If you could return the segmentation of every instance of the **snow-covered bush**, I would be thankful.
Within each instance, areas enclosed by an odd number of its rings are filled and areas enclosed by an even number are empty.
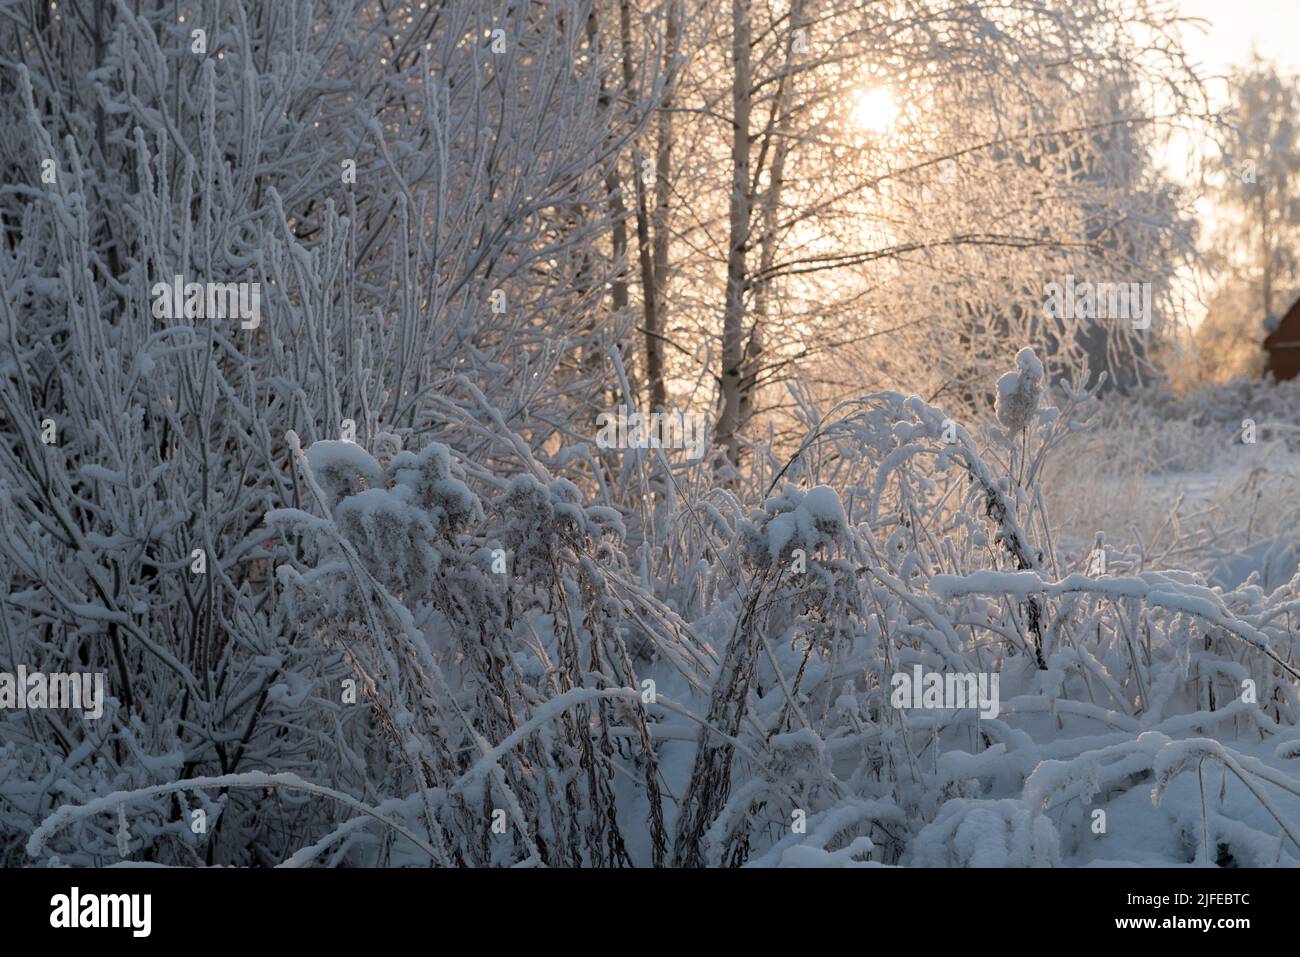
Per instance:
[[[242,790],[277,795],[276,814],[293,825],[278,854],[293,862],[602,865],[1053,865],[1102,859],[1298,864],[1296,755],[1298,574],[1269,591],[1253,580],[1227,591],[1194,572],[1135,568],[1097,537],[1111,564],[1073,565],[1055,550],[1039,484],[1046,459],[1088,422],[1095,400],[1067,387],[1053,409],[1037,395],[1022,429],[977,436],[915,396],[872,394],[827,413],[771,481],[764,503],[746,514],[733,496],[680,499],[666,521],[694,536],[660,534],[633,502],[612,498],[595,459],[579,445],[548,464],[508,429],[486,434],[477,458],[433,440],[405,450],[397,434],[380,433],[370,447],[323,438],[302,449],[291,433],[297,495],[264,514],[283,636],[250,663],[273,673],[257,690],[275,734],[258,748],[259,770],[186,776],[182,723],[149,729],[137,717],[116,719],[112,737],[139,752],[131,774],[78,793],[54,816],[23,825],[27,853],[74,859],[121,827],[116,807],[132,807],[126,848],[168,860],[212,849],[183,825],[191,807],[209,807],[256,841],[257,806],[237,800]],[[996,714],[971,707],[899,707],[889,692],[896,676],[914,671],[1000,677]],[[6,744],[5,781],[56,774],[30,739]],[[641,461],[653,487],[696,488],[704,465]],[[1137,829],[1164,834],[1130,847],[1117,837]]]
[[[659,89],[654,66],[635,69],[612,108],[602,82],[618,60],[607,35],[591,36],[580,1],[536,9],[475,0],[458,4],[202,3],[179,18],[173,6],[95,3],[93,18],[43,4],[0,2],[0,121],[11,134],[0,142],[0,628],[0,668],[105,673],[107,716],[97,723],[4,712],[0,736],[0,862],[28,862],[25,837],[58,806],[129,789],[221,775],[271,773],[324,779],[364,800],[387,789],[358,710],[338,707],[344,654],[304,637],[283,599],[275,570],[298,557],[263,520],[269,511],[301,505],[304,490],[286,438],[293,431],[310,442],[357,437],[383,459],[398,432],[457,442],[484,457],[492,418],[511,418],[523,442],[544,446],[603,401],[604,378],[568,361],[576,352],[598,355],[627,331],[599,302],[607,273],[586,252],[612,230],[602,165],[621,151]],[[157,792],[131,806],[129,851],[134,857],[190,863],[275,864],[336,819],[336,805],[282,790],[272,802],[254,786],[214,792],[201,835],[187,821],[195,793]],[[364,551],[426,530],[401,527],[394,500],[377,491],[339,516]],[[208,314],[202,295],[178,312],[156,286],[180,282],[257,287],[259,315]],[[93,821],[58,839],[69,864],[119,860],[116,822]],[[433,489],[432,532],[452,535],[471,504],[447,484]],[[480,39],[486,24],[499,24],[515,56],[498,58]],[[423,569],[410,564],[406,580],[391,587],[417,589]]]

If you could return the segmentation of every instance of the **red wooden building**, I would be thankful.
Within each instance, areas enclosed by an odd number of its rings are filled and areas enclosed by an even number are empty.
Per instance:
[[[1300,374],[1300,299],[1297,299],[1283,316],[1275,330],[1264,340],[1263,345],[1268,354],[1268,369],[1273,375],[1276,381],[1288,380]]]

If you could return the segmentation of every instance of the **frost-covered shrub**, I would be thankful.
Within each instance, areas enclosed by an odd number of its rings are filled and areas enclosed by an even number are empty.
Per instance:
[[[1022,430],[991,430],[985,442],[918,397],[868,395],[823,417],[747,515],[729,493],[677,501],[676,511],[647,513],[609,496],[588,455],[558,455],[569,476],[557,476],[509,431],[492,436],[492,462],[516,461],[504,476],[438,441],[403,450],[395,433],[376,435],[371,447],[322,439],[294,453],[299,505],[282,504],[265,514],[285,642],[264,659],[266,712],[284,728],[282,749],[310,754],[327,733],[334,741],[329,784],[303,771],[185,776],[176,725],[151,729],[132,718],[134,747],[149,758],[109,793],[70,803],[31,838],[33,853],[113,834],[116,804],[134,806],[130,838],[168,855],[203,852],[175,808],[205,807],[220,821],[254,788],[304,794],[295,821],[293,862],[586,865],[1037,866],[1135,858],[1156,840],[1162,860],[1295,864],[1299,787],[1289,765],[1300,750],[1295,634],[1300,573],[1265,588],[1257,578],[1225,590],[1191,570],[1147,568],[1099,534],[1107,564],[1072,564],[1056,550],[1040,489],[1046,459],[1086,426],[1093,399],[1065,388],[1057,412],[1037,397]],[[894,676],[914,671],[1000,677],[996,716],[972,708],[899,707],[891,692]],[[31,747],[10,741],[3,754],[7,780],[50,773]],[[685,472],[663,488],[707,487]],[[1136,845],[1123,839],[1135,829],[1165,836]],[[356,684],[357,706],[338,705],[347,682]],[[374,794],[363,815],[347,803]]]
[[[760,567],[770,567],[800,551],[806,556],[842,540],[847,530],[843,508],[835,492],[825,485],[806,490],[787,484],[781,494],[768,499],[763,508],[752,513],[750,521],[742,526],[741,533],[749,561]]]
[[[354,490],[332,503],[322,487],[318,507],[324,516],[282,509],[267,516],[273,526],[312,541],[302,568],[281,565],[280,578],[300,626],[343,654],[361,684],[386,740],[395,775],[421,794],[421,810],[438,864],[484,864],[524,861],[566,865],[634,863],[628,843],[657,857],[663,853],[662,810],[648,812],[642,801],[660,802],[656,756],[649,744],[649,720],[635,689],[648,662],[630,655],[625,638],[681,644],[670,628],[629,615],[625,566],[607,546],[619,532],[606,507],[587,507],[573,482],[518,476],[488,505],[471,490],[448,448],[434,443],[417,452],[397,452],[385,470],[363,450],[318,442],[301,455],[304,477],[311,487],[318,468]],[[613,756],[630,748],[636,753],[644,790],[636,803],[661,824],[632,830],[620,818]],[[509,817],[511,841],[484,841],[492,815],[484,810],[501,809]],[[645,594],[633,596],[643,614],[671,622],[671,613]],[[483,752],[513,737],[518,744],[497,755]],[[375,485],[359,489],[361,476]]]
[[[1038,410],[1043,383],[1044,372],[1042,364],[1031,349],[1023,348],[1016,356],[1018,370],[1005,373],[997,381],[997,394],[996,411],[999,422],[1012,434],[1020,434],[1029,424],[1031,419]]]
[[[155,4],[95,3],[94,16],[75,16],[46,4],[0,3],[0,89],[0,256],[0,668],[104,673],[105,717],[96,723],[50,714],[0,722],[0,865],[50,860],[94,866],[130,858],[176,864],[276,865],[342,826],[317,852],[323,862],[393,862],[395,830],[346,823],[356,804],[374,801],[384,822],[405,815],[406,785],[377,744],[376,722],[431,767],[449,761],[410,724],[418,713],[390,680],[401,657],[371,662],[343,632],[410,628],[403,602],[429,601],[446,548],[482,519],[437,442],[470,449],[480,471],[506,450],[486,437],[508,417],[523,450],[549,445],[603,401],[607,382],[594,368],[568,365],[575,351],[597,356],[627,333],[627,317],[609,315],[600,299],[611,269],[589,256],[613,230],[605,174],[657,98],[656,65],[638,67],[610,110],[604,79],[619,66],[617,45],[587,31],[583,3],[504,9],[493,3],[308,4],[231,0],[186,13]],[[181,282],[257,287],[261,313],[253,319],[168,311],[154,289],[181,275]],[[29,855],[29,835],[64,803],[85,806],[123,789],[141,792],[123,807],[130,834],[117,827],[117,806],[55,831]],[[496,608],[500,590],[467,558],[442,570],[442,587],[467,608]],[[503,76],[476,41],[484,22],[498,22],[527,69]],[[333,616],[340,642],[293,609],[278,569],[301,568],[315,619]],[[373,681],[394,707],[380,715],[341,703],[343,680]],[[288,445],[291,431],[325,459],[309,491]],[[292,508],[322,523],[287,537],[265,515]],[[331,560],[374,579],[370,592],[340,589]],[[240,784],[185,791],[184,782],[241,775]],[[206,28],[207,54],[191,49],[194,17]],[[409,434],[422,436],[410,459],[393,464]],[[207,808],[207,829],[192,830],[188,813]]]

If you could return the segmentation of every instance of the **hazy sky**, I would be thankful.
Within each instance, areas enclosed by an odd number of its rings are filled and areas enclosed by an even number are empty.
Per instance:
[[[1185,33],[1186,48],[1209,73],[1222,73],[1231,65],[1246,62],[1253,44],[1265,58],[1277,60],[1278,64],[1291,72],[1300,72],[1300,0],[1180,0],[1183,14],[1211,21],[1207,33],[1189,29]]]
[[[1247,63],[1253,48],[1266,59],[1274,61],[1284,73],[1300,75],[1300,0],[1176,0],[1182,15],[1209,21],[1200,28],[1189,25],[1183,31],[1184,45],[1191,59],[1207,82],[1213,108],[1221,108],[1227,105],[1227,83],[1208,79],[1222,76],[1233,67]],[[1186,133],[1174,133],[1168,150],[1161,153],[1158,160],[1176,176],[1184,176],[1186,171],[1185,152],[1189,145]],[[1211,216],[1208,200],[1203,203],[1203,214]]]
[[[1184,31],[1184,46],[1203,75],[1221,75],[1233,66],[1246,63],[1253,47],[1265,58],[1275,61],[1283,71],[1300,74],[1300,0],[1177,0],[1183,15],[1209,21],[1203,31],[1189,27]],[[1158,160],[1176,176],[1185,175],[1184,151],[1189,147],[1185,133],[1174,133],[1168,152],[1163,150]],[[1203,221],[1208,224],[1217,216],[1209,197],[1203,197],[1196,205]],[[1221,83],[1209,83],[1209,90],[1219,106],[1225,105],[1226,86]],[[1189,319],[1194,327],[1203,317],[1203,306],[1194,306]],[[1183,276],[1191,288],[1195,287],[1195,276]]]

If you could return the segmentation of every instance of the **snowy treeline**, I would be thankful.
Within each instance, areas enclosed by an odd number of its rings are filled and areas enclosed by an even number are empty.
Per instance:
[[[1043,278],[1123,263],[1177,314],[1167,280],[1184,244],[1178,198],[1145,163],[1139,124],[1117,122],[1147,64],[1124,28],[1163,17],[1106,0],[996,3],[907,0],[818,47],[819,31],[861,15],[854,5],[736,3],[722,22],[684,3],[284,2],[46,4],[0,3],[0,505],[0,672],[104,673],[108,699],[98,721],[74,709],[0,709],[0,864],[735,866],[739,865],[1300,864],[1300,678],[1296,560],[1251,576],[1248,531],[1230,584],[1193,549],[1151,551],[1125,527],[1059,528],[1048,509],[1054,479],[1108,420],[1083,356],[1109,356],[1125,375],[1147,367],[1147,345],[1127,329],[1045,324],[1028,311]],[[966,120],[908,156],[923,182],[849,158],[818,81],[848,62],[883,62],[970,108]],[[874,255],[843,255],[848,290],[823,327],[787,312],[853,225],[863,196],[890,194],[910,216]],[[705,406],[715,422],[711,454],[597,444],[601,414]],[[997,676],[997,709],[898,706],[898,675]],[[850,304],[879,282],[890,287],[859,337],[884,356],[869,368],[830,333],[854,333]],[[1111,51],[1064,67],[1071,34]],[[717,108],[752,132],[730,139],[704,123]],[[806,348],[816,338],[840,354],[818,363]],[[782,58],[812,42],[811,66]],[[815,239],[798,226],[835,223]]]

